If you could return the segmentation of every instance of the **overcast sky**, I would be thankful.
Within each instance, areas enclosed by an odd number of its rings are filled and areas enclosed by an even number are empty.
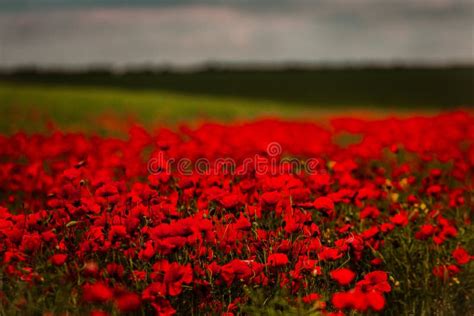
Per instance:
[[[149,63],[156,64],[191,65],[210,61],[233,62],[278,62],[282,61],[326,63],[389,62],[427,62],[444,63],[473,61],[474,0],[233,0],[221,1],[215,0],[157,1],[137,0],[133,1],[111,0],[0,0],[0,68],[22,65],[57,66],[81,66],[95,64],[106,64],[118,66]]]

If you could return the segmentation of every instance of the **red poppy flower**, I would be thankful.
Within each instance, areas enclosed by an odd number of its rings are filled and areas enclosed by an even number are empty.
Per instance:
[[[163,316],[171,316],[175,314],[176,314],[176,310],[174,309],[169,301],[163,298],[158,298],[155,302],[151,303],[152,307],[156,310],[156,315]]]
[[[459,273],[460,269],[455,265],[441,265],[439,266],[435,266],[432,271],[433,274],[437,277],[441,279],[446,280],[451,277]]]
[[[343,255],[339,250],[334,248],[324,247],[318,254],[318,256],[319,260],[323,261],[330,260],[336,260],[342,257]]]
[[[235,228],[238,230],[242,230],[246,231],[250,230],[252,226],[250,222],[247,218],[242,215],[241,215],[235,224]]]
[[[340,309],[350,309],[354,308],[360,311],[365,311],[367,308],[367,303],[363,294],[357,291],[353,291],[349,292],[338,292],[333,294],[331,301],[335,308]]]
[[[327,197],[320,197],[316,199],[313,204],[316,209],[321,210],[328,212],[332,212],[334,209],[334,204],[333,200]]]
[[[53,265],[57,266],[60,266],[64,264],[67,259],[68,256],[65,254],[55,254],[57,255],[53,255],[50,259],[50,261]]]
[[[148,301],[155,301],[161,297],[165,296],[166,294],[166,287],[163,283],[159,282],[152,282],[142,293],[142,299]]]
[[[380,212],[376,207],[372,206],[367,206],[361,211],[359,215],[361,219],[370,218],[371,218],[375,219],[379,217],[380,213]]]
[[[310,304],[321,299],[323,297],[319,294],[315,293],[312,293],[307,295],[302,298],[302,301],[307,304]]]
[[[345,268],[340,268],[342,269],[337,269],[330,272],[330,276],[335,280],[341,285],[346,285],[352,282],[356,275],[354,272],[349,269]]]
[[[193,277],[193,273],[190,264],[183,266],[178,263],[172,262],[166,269],[164,278],[164,282],[167,288],[168,295],[175,296],[180,294],[182,290],[182,283],[188,284],[192,282]]]
[[[228,284],[226,285],[231,285],[234,280],[238,280],[247,281],[254,277],[256,278],[259,277],[263,269],[263,265],[257,263],[251,260],[241,260],[235,259],[220,268],[220,272],[222,279]]]
[[[382,292],[391,292],[391,287],[387,280],[388,280],[387,272],[381,271],[374,271],[365,275],[363,280],[357,282],[356,287],[360,289],[365,292],[370,292],[368,291],[374,290]]]
[[[281,198],[281,194],[275,191],[271,192],[266,192],[261,195],[261,200],[265,206],[272,206],[277,204],[280,200]]]
[[[226,195],[220,198],[220,202],[223,207],[227,209],[233,208],[238,206],[238,205],[242,203],[242,197],[236,194],[228,194],[230,195]]]
[[[92,284],[88,283],[84,284],[82,288],[83,292],[83,301],[91,303],[103,303],[108,301],[113,298],[113,291],[107,286],[100,282]]]
[[[322,212],[332,219],[336,216],[336,214],[334,210],[334,202],[331,198],[324,196],[323,196],[316,199],[313,204],[314,208]]]
[[[406,226],[408,223],[408,213],[405,211],[401,211],[401,212],[391,217],[390,219],[393,224],[400,226]]]
[[[385,299],[383,295],[380,292],[376,291],[371,291],[367,293],[366,292],[366,297],[369,307],[370,307],[375,311],[382,311],[385,306]]]
[[[116,299],[115,303],[117,307],[117,309],[121,312],[131,312],[135,311],[139,309],[141,305],[141,297],[134,293],[126,293],[121,295]]]
[[[422,240],[432,236],[435,232],[436,231],[436,227],[430,224],[426,224],[421,226],[419,231],[415,233],[415,238]]]
[[[272,267],[279,267],[287,265],[289,262],[289,260],[286,254],[278,253],[277,253],[270,255],[267,259],[267,264]]]
[[[469,254],[465,249],[461,247],[457,247],[454,251],[453,249],[452,255],[453,257],[459,265],[463,265],[469,263],[470,259],[471,261],[471,257]]]
[[[375,258],[370,261],[371,265],[377,266],[381,264],[382,264],[383,260],[380,258]]]
[[[125,270],[123,266],[121,264],[111,263],[106,266],[106,269],[107,273],[110,277],[114,277],[119,279],[122,278],[123,275]]]
[[[109,240],[113,240],[115,236],[116,237],[123,237],[127,236],[127,231],[125,226],[123,225],[115,225],[111,227],[109,233]]]
[[[36,251],[40,248],[42,241],[41,235],[35,232],[35,233],[23,235],[22,242],[20,248],[22,251],[27,252],[32,252]]]

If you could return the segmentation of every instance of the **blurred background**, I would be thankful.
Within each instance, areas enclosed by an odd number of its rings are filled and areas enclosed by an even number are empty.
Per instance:
[[[141,0],[0,0],[0,132],[9,133],[19,130],[34,131],[46,129],[48,121],[63,129],[103,131],[120,127],[133,119],[148,127],[207,119],[230,120],[267,116],[314,119],[341,114],[378,116],[392,114],[431,113],[462,108],[470,111],[474,103],[473,31],[474,2],[469,0],[168,0],[163,1]]]

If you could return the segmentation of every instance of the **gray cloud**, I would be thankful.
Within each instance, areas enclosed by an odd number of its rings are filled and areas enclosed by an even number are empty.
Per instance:
[[[0,13],[0,66],[4,67],[28,64],[47,65],[69,65],[76,66],[100,63],[119,65],[138,63],[157,63],[192,64],[210,60],[225,61],[279,61],[338,62],[367,60],[386,61],[398,60],[411,61],[471,61],[473,56],[473,4],[468,1],[376,0],[325,0],[321,1],[272,1],[270,6],[268,1],[225,1],[201,1],[197,4],[169,5],[161,1],[161,5],[132,7],[110,6],[66,8],[62,6],[46,10],[7,10]],[[0,4],[5,5],[5,0],[0,0]]]

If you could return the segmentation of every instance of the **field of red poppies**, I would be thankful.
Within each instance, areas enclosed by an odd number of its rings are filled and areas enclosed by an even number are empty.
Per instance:
[[[19,133],[0,137],[0,315],[232,315],[349,315],[360,314],[413,315],[468,315],[474,310],[473,227],[474,115],[466,112],[451,112],[428,117],[373,119],[336,118],[324,123],[272,119],[224,124],[216,123],[149,130],[133,125],[127,139],[56,131],[40,134]]]

